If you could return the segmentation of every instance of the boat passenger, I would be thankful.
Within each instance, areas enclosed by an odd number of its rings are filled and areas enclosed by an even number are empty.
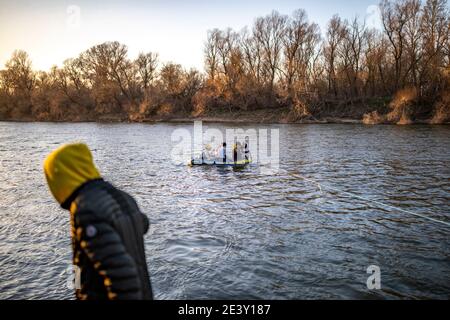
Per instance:
[[[219,149],[218,154],[219,159],[220,159],[224,162],[222,163],[226,163],[227,159],[226,158],[226,149],[227,143],[226,145],[225,141]]]
[[[234,146],[233,148],[233,152],[234,160],[235,163],[242,160],[243,148],[241,142],[237,142]]]
[[[248,143],[245,143],[244,150],[245,160],[246,162],[250,161],[250,152]]]

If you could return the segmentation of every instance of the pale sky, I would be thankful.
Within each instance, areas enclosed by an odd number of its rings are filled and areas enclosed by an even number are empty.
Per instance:
[[[182,65],[187,68],[193,67],[203,70],[203,46],[208,29],[230,27],[236,30],[251,25],[256,17],[267,14],[274,10],[284,14],[290,14],[296,9],[302,8],[306,10],[310,20],[318,23],[323,30],[332,15],[338,13],[341,17],[350,19],[356,15],[362,18],[368,17],[370,24],[377,25],[376,6],[379,0],[279,0],[275,1],[261,0],[224,0],[220,1],[214,0],[151,0],[143,1],[133,0],[123,1],[115,0],[105,1],[71,0],[42,0],[38,1],[24,0],[9,1],[0,0],[0,70],[15,49],[25,50],[31,57],[34,69],[47,70],[53,65],[61,65],[65,59],[73,57],[92,46],[107,41],[118,41],[128,46],[130,58],[134,59],[139,52],[155,51],[159,53],[162,62],[171,61]]]

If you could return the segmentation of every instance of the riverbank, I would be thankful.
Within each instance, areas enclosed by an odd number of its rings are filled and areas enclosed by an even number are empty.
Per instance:
[[[198,103],[194,106],[184,105],[176,107],[172,104],[157,105],[149,109],[143,106],[127,105],[122,108],[110,109],[102,109],[101,105],[86,107],[78,105],[69,105],[63,110],[56,110],[50,109],[45,112],[34,112],[22,113],[14,111],[16,107],[11,108],[10,112],[0,112],[0,121],[37,122],[89,122],[112,123],[154,123],[161,122],[176,123],[197,121],[227,123],[282,124],[364,124],[368,125],[385,124],[407,125],[418,124],[450,124],[450,95],[445,97],[438,102],[419,102],[412,96],[408,96],[405,92],[401,91],[393,97],[384,97],[340,99],[330,97],[301,101],[278,100],[272,104],[262,104],[258,106],[246,107],[228,104],[214,107],[207,104]]]
[[[152,115],[137,113],[112,113],[99,115],[95,114],[79,114],[69,113],[56,117],[49,114],[37,117],[28,116],[17,118],[0,118],[0,121],[21,122],[44,122],[67,123],[91,122],[108,123],[181,123],[199,121],[214,123],[243,123],[266,124],[364,124],[368,125],[385,124],[410,125],[419,124],[450,124],[448,114],[437,121],[429,112],[415,115],[411,113],[405,116],[405,109],[394,109],[387,104],[379,101],[375,103],[348,103],[340,102],[337,106],[336,102],[324,101],[314,112],[300,115],[294,114],[292,107],[272,107],[253,110],[224,110],[184,113],[180,112],[174,113],[157,113]]]
[[[241,124],[310,124],[354,124],[377,125],[450,125],[450,122],[438,123],[433,123],[430,121],[423,120],[411,122],[406,124],[383,123],[373,124],[368,124],[363,121],[358,119],[340,118],[308,119],[297,121],[272,121],[264,119],[240,118],[214,117],[200,117],[154,118],[148,118],[137,121],[134,121],[127,119],[109,117],[95,120],[90,119],[74,120],[32,120],[18,119],[0,119],[1,122],[8,122],[29,123],[33,122],[37,123],[41,122],[60,123],[149,123],[187,123],[195,121],[201,121],[207,123],[219,123],[230,124],[234,123]]]
[[[367,123],[362,119],[331,117],[326,117],[316,118],[312,116],[293,121],[279,115],[273,114],[260,114],[256,115],[253,113],[240,113],[228,115],[222,114],[195,116],[166,116],[144,117],[137,119],[130,119],[124,116],[116,115],[103,116],[96,118],[90,117],[74,119],[41,119],[37,120],[32,118],[12,119],[0,119],[0,121],[9,122],[42,122],[65,123],[87,123],[91,122],[104,123],[186,123],[196,121],[202,121],[208,123],[238,123],[247,124],[251,123],[258,124],[349,124],[384,125],[388,124],[395,125],[450,125],[450,122],[435,123],[431,120],[421,119],[400,124],[396,123]]]

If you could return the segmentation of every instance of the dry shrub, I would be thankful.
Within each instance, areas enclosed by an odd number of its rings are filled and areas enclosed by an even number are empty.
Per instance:
[[[49,108],[48,115],[50,120],[63,120],[64,115],[66,110],[68,106],[68,104],[62,105],[53,102],[49,104]]]
[[[383,123],[386,121],[386,117],[382,115],[379,114],[378,111],[374,111],[363,115],[363,123],[367,125],[374,125]]]
[[[144,116],[145,115],[151,112],[152,106],[151,101],[150,103],[149,99],[146,98],[140,103],[139,108],[139,114]]]
[[[231,99],[233,99],[232,95],[226,92],[223,92],[221,87],[214,84],[209,84],[202,88],[193,96],[192,101],[193,108],[192,113],[193,116],[199,116],[214,112],[218,112],[226,110],[229,110],[230,105],[232,105]]]
[[[298,99],[295,99],[292,107],[292,111],[296,117],[300,119],[308,117],[311,115],[305,102]]]
[[[217,95],[214,91],[214,87],[210,86],[203,88],[196,92],[192,99],[193,108],[192,112],[192,116],[197,117],[205,114],[211,106],[212,102],[216,97]]]
[[[142,114],[138,113],[133,113],[128,115],[128,119],[132,122],[142,122],[140,121],[144,120],[144,116]]]
[[[35,115],[35,120],[38,121],[49,121],[47,120],[51,119],[51,115],[47,112],[41,112]]]
[[[309,110],[307,102],[303,100],[299,99],[293,99],[291,108],[285,119],[282,120],[285,122],[298,122],[306,119],[310,119],[312,116]]]
[[[415,101],[417,97],[417,88],[405,88],[398,91],[395,95],[393,99],[390,104],[392,111],[387,114],[387,121],[391,123],[395,123],[400,125],[407,124],[411,124],[412,122],[411,118],[412,112],[412,106]]]
[[[164,117],[169,116],[172,114],[173,114],[174,107],[172,104],[168,103],[165,103],[161,105],[158,110],[157,113],[158,116],[162,116]]]
[[[161,90],[161,88],[156,86],[152,86],[147,89],[139,105],[138,112],[140,118],[144,118],[154,116],[157,112],[159,106],[163,104],[165,97]]]
[[[431,124],[440,124],[449,123],[450,121],[450,93],[446,92],[443,96],[441,100],[435,105],[435,108],[433,116],[431,120],[430,121]]]
[[[32,105],[30,99],[25,97],[17,97],[12,105],[11,108],[10,114],[12,119],[21,119],[25,118],[25,119],[29,117],[31,113],[31,109]]]
[[[405,112],[404,112],[401,117],[399,121],[395,124],[400,125],[409,125],[415,123],[411,120],[411,116]]]
[[[194,103],[193,110],[191,114],[194,117],[198,117],[205,114],[206,110],[206,106],[203,102],[202,104],[203,101],[198,102],[194,100],[195,101]]]

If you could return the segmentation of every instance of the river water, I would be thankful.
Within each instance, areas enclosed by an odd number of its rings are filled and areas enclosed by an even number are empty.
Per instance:
[[[151,222],[151,229],[145,236],[147,259],[156,299],[317,299],[359,299],[450,298],[450,226],[414,214],[450,223],[450,126],[432,126],[290,125],[239,125],[245,129],[279,129],[280,170],[269,175],[263,174],[257,164],[238,170],[209,167],[190,167],[174,164],[170,156],[174,144],[170,138],[175,129],[185,128],[192,131],[193,124],[94,124],[10,123],[0,122],[0,299],[74,299],[70,284],[71,249],[69,235],[69,214],[58,207],[48,191],[42,171],[42,161],[49,152],[62,143],[82,140],[90,145],[97,165],[106,179],[133,195]],[[380,267],[381,290],[367,288],[368,266]],[[223,130],[230,125],[208,125]]]

